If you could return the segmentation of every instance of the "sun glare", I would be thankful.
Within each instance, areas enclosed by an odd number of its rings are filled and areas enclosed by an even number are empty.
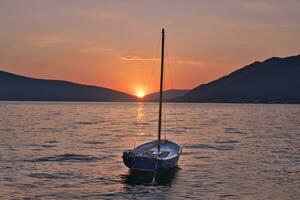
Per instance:
[[[143,98],[145,96],[145,92],[143,91],[137,91],[136,96],[140,98]]]

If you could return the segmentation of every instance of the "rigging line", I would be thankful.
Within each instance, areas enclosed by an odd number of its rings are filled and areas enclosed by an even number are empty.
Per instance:
[[[151,69],[151,75],[150,75],[148,83],[146,87],[145,94],[148,94],[151,87],[151,84],[155,70],[155,66],[157,65],[158,52],[162,37],[163,36],[160,36],[157,42],[156,48],[154,54],[154,58],[153,63]]]
[[[152,184],[155,184],[156,174],[157,170],[158,160],[159,159],[155,158],[155,168],[152,181]],[[154,67],[156,59],[156,55],[155,56],[154,64],[152,68],[152,72],[150,81],[149,86],[151,83],[153,72]],[[164,36],[161,36],[158,43],[157,47],[156,52],[157,53],[158,48],[160,43],[163,38],[162,37]],[[158,144],[158,148],[157,157],[159,154],[159,146]],[[163,86],[164,88],[164,84],[162,84]],[[148,92],[149,87],[147,90]]]
[[[164,137],[166,141],[167,124],[167,115],[166,108],[166,104],[164,104]],[[168,81],[167,77],[167,73],[164,74],[166,74],[166,78],[165,80],[166,84],[164,84],[165,97],[166,96],[167,96],[166,92],[167,84],[167,79]],[[167,52],[166,53],[167,60],[166,67],[169,65],[169,60]],[[165,43],[165,47],[167,47],[167,39]]]
[[[166,131],[167,133],[167,115],[166,108],[166,104],[163,105],[164,115],[164,137],[165,141],[167,137],[166,135],[167,135]],[[164,83],[163,88],[164,86],[163,91],[166,91],[163,93],[166,100],[167,93],[166,95],[167,82],[168,78],[167,80],[167,73],[164,74],[166,74],[165,85]],[[166,67],[168,67],[169,63],[169,58],[166,50],[167,63]],[[167,49],[167,45],[168,41],[166,39],[165,41],[165,46]],[[166,73],[166,70],[165,71]]]
[[[173,86],[174,86],[171,72],[170,63],[169,55],[167,41],[165,47],[166,45],[166,51],[167,63],[167,67],[165,68],[168,68],[169,74],[170,83],[170,87],[172,90]]]
[[[152,66],[150,78],[146,89],[146,93],[147,95],[151,86],[152,79],[154,74],[155,69],[155,65],[157,64],[158,51],[162,37],[161,39],[161,35],[157,43],[155,52],[154,57],[153,65]]]
[[[173,78],[171,77],[173,77],[171,72],[171,68],[170,65],[171,65],[169,57],[168,44],[168,42],[166,42],[166,46],[165,44],[166,50],[167,63],[166,68],[168,69],[169,73],[170,85],[172,89],[174,85],[174,83],[173,85],[174,81]],[[175,125],[176,131],[178,126],[176,111],[174,115],[175,117]],[[173,103],[173,105],[172,108],[174,105]]]

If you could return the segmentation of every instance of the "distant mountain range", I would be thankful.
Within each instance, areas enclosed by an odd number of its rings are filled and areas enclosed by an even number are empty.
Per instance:
[[[283,58],[274,57],[261,62],[255,62],[238,70],[235,71],[228,75],[206,84],[200,85],[192,90],[182,97],[180,97],[172,100],[174,101],[187,102],[210,102],[255,103],[300,103],[300,55]]]
[[[171,90],[167,90],[163,92],[163,97],[164,101],[168,101],[173,99],[176,98],[184,96],[188,91],[189,93],[189,90],[169,89]],[[152,93],[143,97],[143,101],[154,102],[159,101],[159,92],[154,92],[156,93]]]
[[[105,88],[74,83],[65,81],[55,80],[47,80],[31,78],[18,75],[2,71],[0,71],[0,100],[3,101],[105,101],[103,102],[112,101],[137,101],[137,97],[128,94]]]
[[[216,80],[199,86],[191,90],[168,90],[164,92],[164,100],[174,102],[209,102],[240,103],[300,103],[300,55],[283,58],[274,57],[261,62],[255,62]],[[131,95],[106,88],[80,84],[58,80],[47,80],[31,78],[18,75],[2,71],[0,71],[0,101],[139,101],[158,101],[159,93],[154,93],[147,95],[141,100],[136,97]]]

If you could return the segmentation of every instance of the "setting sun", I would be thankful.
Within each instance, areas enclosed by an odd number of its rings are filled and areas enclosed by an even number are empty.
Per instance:
[[[140,98],[143,98],[145,96],[145,92],[143,91],[137,91],[136,96]]]

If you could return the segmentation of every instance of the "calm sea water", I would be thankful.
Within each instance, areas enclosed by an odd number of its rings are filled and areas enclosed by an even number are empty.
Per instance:
[[[210,199],[299,199],[300,195],[300,105],[257,105],[235,104],[167,104],[165,109],[166,113],[165,117],[167,122],[164,127],[167,133],[167,138],[175,141],[183,146],[183,154],[179,162],[180,168],[158,178],[155,184],[151,184],[152,175],[130,173],[122,163],[121,156],[123,150],[132,148],[133,146],[156,138],[158,105],[151,103],[13,103],[1,102],[0,110],[0,199],[20,199],[24,198],[51,199]]]

